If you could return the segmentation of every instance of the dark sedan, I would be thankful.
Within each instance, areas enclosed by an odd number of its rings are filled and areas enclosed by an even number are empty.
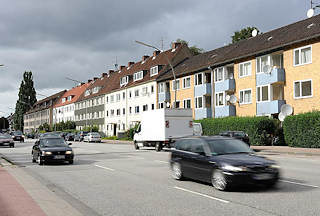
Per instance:
[[[11,132],[11,136],[14,141],[17,141],[24,142],[24,136],[22,132],[20,131],[13,131],[15,132]]]
[[[14,148],[14,141],[10,135],[8,134],[0,134],[0,145],[4,146],[5,145],[9,146],[10,148]]]
[[[72,148],[67,144],[63,138],[55,136],[47,136],[39,139],[34,145],[32,149],[32,162],[38,162],[39,165],[43,165],[47,162],[64,162],[66,161],[73,165],[74,155]]]
[[[279,166],[273,161],[254,154],[247,144],[240,140],[224,137],[217,136],[215,137],[196,137],[181,139],[176,142],[176,147],[172,150],[170,163],[173,177],[178,180],[185,177],[210,183],[218,190],[224,190],[228,189],[232,186],[254,184],[262,184],[268,186],[272,186],[279,180]]]
[[[65,137],[65,140],[68,141],[74,141],[74,136],[76,136],[72,133],[68,133]]]
[[[249,145],[250,145],[249,137],[245,132],[241,131],[225,131],[218,134],[221,136],[223,136],[232,137],[236,139],[239,139],[243,141]]]

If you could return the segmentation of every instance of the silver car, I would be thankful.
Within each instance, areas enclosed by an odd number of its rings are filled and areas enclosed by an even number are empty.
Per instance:
[[[12,137],[8,134],[0,134],[0,145],[8,145],[10,148],[14,148],[14,141]]]
[[[95,132],[91,132],[86,135],[84,137],[83,141],[86,142],[101,142],[101,137],[99,133]]]

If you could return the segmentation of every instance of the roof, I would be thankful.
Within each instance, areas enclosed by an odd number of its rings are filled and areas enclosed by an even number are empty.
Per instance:
[[[87,89],[92,89],[96,87],[101,86],[101,90],[97,93],[86,96],[84,91],[76,102],[88,99],[115,91],[138,85],[149,81],[156,80],[158,76],[168,70],[168,59],[170,60],[173,66],[177,65],[188,57],[192,55],[187,45],[181,44],[175,49],[170,49],[159,53],[155,57],[151,56],[145,59],[144,61],[142,60],[133,64],[129,67],[122,68],[122,70],[115,71],[109,74],[109,76],[104,76],[92,82]],[[133,82],[133,74],[140,71],[144,71],[147,73],[143,75],[143,79]],[[159,65],[163,66],[159,72],[158,70],[158,74],[151,77],[150,74],[150,68]],[[120,88],[120,79],[126,76],[130,76],[128,84]]]
[[[36,102],[33,106],[34,107],[27,112],[25,113],[28,114],[33,113],[39,111],[47,109],[51,107],[53,107],[56,102],[57,101],[54,101],[55,99],[59,99],[66,91],[67,90],[62,90],[64,91],[61,91],[48,97]],[[41,105],[45,102],[49,102],[50,100],[54,100],[53,101],[53,104],[46,103],[46,105],[44,106],[39,106]]]
[[[85,83],[78,86],[74,87],[71,89],[67,91],[62,95],[54,106],[55,108],[58,107],[64,106],[76,102],[81,95],[86,89],[89,85],[89,83]],[[62,103],[62,99],[65,98],[69,97],[67,96],[72,96],[72,98],[69,102],[67,99],[64,103]]]
[[[177,77],[206,69],[210,66],[215,67],[220,66],[247,58],[262,55],[286,48],[295,44],[311,40],[320,38],[320,14],[311,18],[300,21],[253,37],[210,51],[197,55],[186,60],[175,68],[175,72]],[[172,79],[171,73],[167,72],[157,79],[161,81]]]

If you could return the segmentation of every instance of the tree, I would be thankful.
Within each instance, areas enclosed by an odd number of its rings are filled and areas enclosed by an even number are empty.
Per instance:
[[[194,56],[200,54],[204,52],[204,49],[200,48],[198,48],[198,47],[194,45],[190,47],[189,48],[191,52]],[[178,38],[178,39],[175,41],[179,43],[186,44],[188,46],[189,43],[186,41]]]
[[[32,108],[33,104],[37,102],[36,96],[36,92],[34,86],[33,78],[31,70],[30,72],[25,71],[23,75],[23,79],[20,85],[18,97],[16,104],[14,118],[14,126],[15,130],[19,130],[23,131],[24,122],[23,121],[23,116],[28,110]]]
[[[260,33],[260,31],[255,27],[247,27],[245,28],[244,28],[239,31],[234,32],[234,34],[235,35],[231,36],[232,40],[232,43],[235,43],[245,39],[247,39],[251,37],[252,37],[252,32],[255,28],[258,32],[259,35]]]

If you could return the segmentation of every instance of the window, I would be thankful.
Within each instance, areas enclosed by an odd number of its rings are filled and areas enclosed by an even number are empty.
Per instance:
[[[110,102],[113,103],[114,101],[114,95],[111,95],[110,98]]]
[[[259,56],[256,60],[256,65],[257,63],[256,69],[256,73],[263,73],[264,71],[264,67],[267,65],[271,65],[270,62],[270,56],[268,55],[260,57]]]
[[[86,90],[85,92],[85,96],[89,96],[90,94],[90,90]]]
[[[135,90],[135,97],[139,97],[139,90]]]
[[[302,65],[307,64],[312,62],[312,51],[311,46],[305,46],[307,47],[303,47],[296,49],[294,49],[294,66]]]
[[[191,107],[191,99],[186,99],[182,102],[185,103],[183,105],[185,109],[190,109]]]
[[[94,87],[93,90],[93,94],[98,93],[98,92],[101,88],[99,85],[98,87]]]
[[[164,102],[162,102],[157,105],[159,105],[159,109],[163,109],[164,107]]]
[[[165,83],[159,83],[158,88],[159,93],[161,93],[165,92]]]
[[[117,109],[117,116],[120,116],[120,109]]]
[[[136,81],[143,79],[143,71],[140,71],[133,74],[133,80]]]
[[[109,97],[107,95],[106,99],[106,103],[110,102],[109,101]]]
[[[132,96],[132,92],[130,90],[129,92],[129,98],[133,97]]]
[[[155,108],[154,104],[151,104],[151,109],[154,110]]]
[[[72,97],[72,95],[71,95],[67,97],[67,101],[71,101]]]
[[[305,80],[303,81],[295,81],[294,84],[294,98],[299,99],[299,98],[303,98],[312,97],[312,80]]]
[[[114,116],[114,112],[113,108],[110,112],[110,115],[113,116]]]
[[[107,111],[106,114],[107,118],[109,115],[109,111]]]
[[[125,115],[125,108],[123,108],[123,115]]]
[[[241,77],[250,76],[251,74],[251,63],[249,60],[248,62],[240,63],[239,66],[239,77]]]
[[[200,74],[196,74],[195,77],[195,85],[202,85],[203,83],[203,73],[198,73]]]
[[[183,78],[183,82],[182,85],[183,83],[183,88],[186,89],[186,88],[190,88],[191,84],[191,77],[189,76],[190,77]]]
[[[129,78],[128,76],[124,76],[126,77],[122,77],[120,80],[120,87],[124,86],[124,85],[128,84]]]
[[[257,102],[260,102],[269,101],[269,92],[270,86],[268,85],[266,86],[261,86],[257,87]]]
[[[151,93],[154,93],[154,85],[152,85],[151,88]]]
[[[133,113],[132,112],[132,107],[129,107],[129,114]]]
[[[116,97],[116,101],[119,102],[120,100],[120,94],[117,94]]]
[[[136,106],[135,109],[135,113],[139,113],[139,106]]]
[[[158,66],[153,66],[155,67],[150,68],[150,76],[153,76],[158,74]]]
[[[174,108],[180,108],[180,101],[176,101]],[[174,102],[173,103],[174,105]]]
[[[175,87],[177,91],[178,90],[180,89],[180,80],[178,79],[174,80],[172,82],[172,91],[176,90],[175,89]]]
[[[220,92],[215,94],[216,98],[215,104],[217,107],[222,106],[226,105],[225,104],[225,92]]]
[[[203,97],[196,97],[195,100],[195,108],[198,109],[196,108],[200,109],[198,108],[203,108]]]
[[[143,111],[147,111],[148,109],[148,105],[143,105]]]
[[[125,98],[125,92],[123,92],[122,97],[124,101]]]
[[[227,77],[227,71],[225,67],[222,67],[214,69],[215,81],[215,82],[219,82],[225,80],[225,77]]]
[[[143,96],[147,95],[148,91],[148,87],[143,87],[142,90],[142,94]]]
[[[248,104],[252,102],[252,96],[251,94],[252,90],[250,89],[246,89],[244,90],[240,90],[240,104]]]
[[[66,102],[66,98],[62,98],[62,103],[65,103]]]

